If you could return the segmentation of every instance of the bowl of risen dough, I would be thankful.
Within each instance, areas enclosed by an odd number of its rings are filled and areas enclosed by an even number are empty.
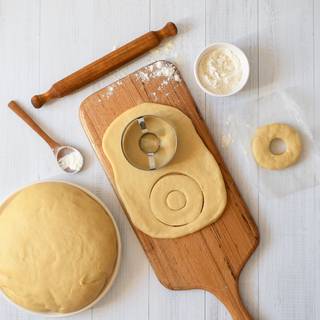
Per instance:
[[[118,271],[120,261],[121,247],[119,232],[115,222],[107,207],[96,197],[85,189],[74,184],[58,181],[47,181],[30,185],[19,190],[5,200],[0,207],[0,289],[5,297],[19,307],[25,310],[39,315],[56,317],[73,315],[91,307],[101,299],[110,289]]]

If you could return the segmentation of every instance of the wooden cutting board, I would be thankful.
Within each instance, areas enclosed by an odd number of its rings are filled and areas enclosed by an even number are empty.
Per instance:
[[[155,239],[143,233],[133,225],[132,226],[159,280],[165,287],[176,290],[191,289],[204,289],[214,294],[228,309],[234,320],[252,319],[241,300],[238,288],[238,281],[241,270],[259,243],[259,234],[257,228],[226,167],[216,147],[189,91],[180,74],[173,64],[165,61],[160,61],[145,67],[108,86],[86,98],[82,103],[80,109],[80,118],[84,129],[108,177],[117,193],[111,166],[104,154],[102,148],[102,140],[105,130],[116,117],[128,109],[144,102],[154,102],[173,106],[178,108],[191,118],[198,133],[219,164],[225,181],[228,198],[227,206],[221,218],[214,223],[190,235],[175,239]]]

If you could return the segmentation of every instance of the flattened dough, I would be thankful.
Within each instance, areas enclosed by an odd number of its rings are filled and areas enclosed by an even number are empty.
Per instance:
[[[257,163],[263,168],[276,170],[286,168],[294,164],[299,158],[301,153],[302,147],[301,139],[299,133],[293,128],[286,124],[278,123],[266,125],[257,129],[254,137],[252,143],[252,151]],[[280,154],[273,154],[270,149],[270,145],[273,139],[279,139],[283,140],[286,145],[286,151]]]
[[[153,187],[151,192],[150,199],[151,210],[156,218],[163,223],[172,226],[179,226],[188,224],[197,219],[201,213],[203,206],[203,193],[196,181],[188,176],[180,174],[169,174],[159,179]]]
[[[117,238],[115,228],[111,219],[102,206],[82,190],[68,184],[57,182],[46,182],[30,186],[15,194],[0,206],[0,287],[7,296],[16,303],[30,310],[37,311],[47,311],[64,313],[78,310],[90,304],[103,290],[113,273],[117,257]]]
[[[227,199],[225,186],[221,172],[215,160],[198,135],[190,119],[178,109],[168,106],[150,103],[144,103],[126,111],[113,121],[107,129],[103,138],[103,150],[112,166],[117,190],[123,204],[133,224],[139,229],[150,236],[157,238],[174,238],[183,236],[194,232],[217,220],[223,212]],[[139,170],[130,164],[125,158],[121,149],[121,135],[129,122],[143,115],[154,115],[162,118],[170,123],[177,132],[178,144],[176,154],[169,164],[160,169],[152,171]]]

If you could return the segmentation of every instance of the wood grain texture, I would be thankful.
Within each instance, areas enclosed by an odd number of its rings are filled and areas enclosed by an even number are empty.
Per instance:
[[[259,275],[261,283],[266,283],[274,273],[278,274],[280,281],[272,281],[268,286],[271,291],[278,294],[270,296],[267,290],[260,290],[259,318],[264,319],[318,319],[320,315],[315,313],[314,306],[318,304],[317,299],[315,282],[317,278],[314,269],[318,269],[315,257],[310,253],[314,251],[315,240],[312,227],[316,225],[315,193],[305,190],[277,200],[260,197],[259,203],[260,209],[271,214],[272,218],[265,214],[261,214],[260,225],[264,232],[264,239],[262,247],[265,254],[261,255],[259,263]],[[290,89],[296,102],[300,105],[308,122],[312,127],[315,110],[319,109],[317,104],[314,110],[313,103],[314,77],[319,73],[319,69],[315,69],[314,63],[313,22],[312,14],[314,2],[312,0],[302,1],[297,0],[291,1],[289,11],[286,3],[273,0],[262,2],[259,9],[260,35],[259,79],[261,97],[267,89],[267,85],[274,90],[281,90]],[[268,114],[261,112],[258,118],[258,125],[262,123]],[[300,26],[296,24],[297,18],[305,21]],[[287,187],[284,179],[281,183],[282,188]],[[260,171],[260,180],[264,178]],[[314,177],[310,177],[310,186]],[[274,261],[278,261],[275,268]],[[303,307],[299,304],[303,301]],[[303,290],[296,290],[303,287]]]
[[[80,111],[81,122],[109,178],[114,186],[114,181],[112,169],[102,150],[102,138],[106,129],[115,118],[126,110],[140,103],[148,101],[171,105],[178,108],[191,118],[198,133],[204,142],[215,157],[221,169],[226,185],[228,197],[228,202],[224,213],[218,221],[193,234],[175,239],[154,239],[141,232],[134,225],[133,227],[161,283],[168,288],[177,290],[188,289],[204,289],[216,295],[226,306],[234,319],[252,319],[241,301],[238,290],[238,280],[240,272],[246,262],[258,244],[259,235],[254,222],[218,152],[203,120],[198,113],[196,106],[184,82],[178,83],[171,79],[168,85],[159,92],[164,77],[157,77],[145,82],[138,77],[139,72],[147,73],[149,68],[141,68],[137,73],[128,76],[112,85],[112,95],[104,95],[107,89],[103,89],[90,96],[81,104]]]

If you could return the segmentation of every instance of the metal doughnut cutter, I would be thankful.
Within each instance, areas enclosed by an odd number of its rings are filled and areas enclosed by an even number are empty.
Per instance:
[[[130,164],[139,169],[146,170],[154,170],[162,168],[172,160],[177,150],[177,137],[175,129],[165,120],[157,116],[149,115],[140,116],[129,123],[123,131],[121,145],[124,156]]]

